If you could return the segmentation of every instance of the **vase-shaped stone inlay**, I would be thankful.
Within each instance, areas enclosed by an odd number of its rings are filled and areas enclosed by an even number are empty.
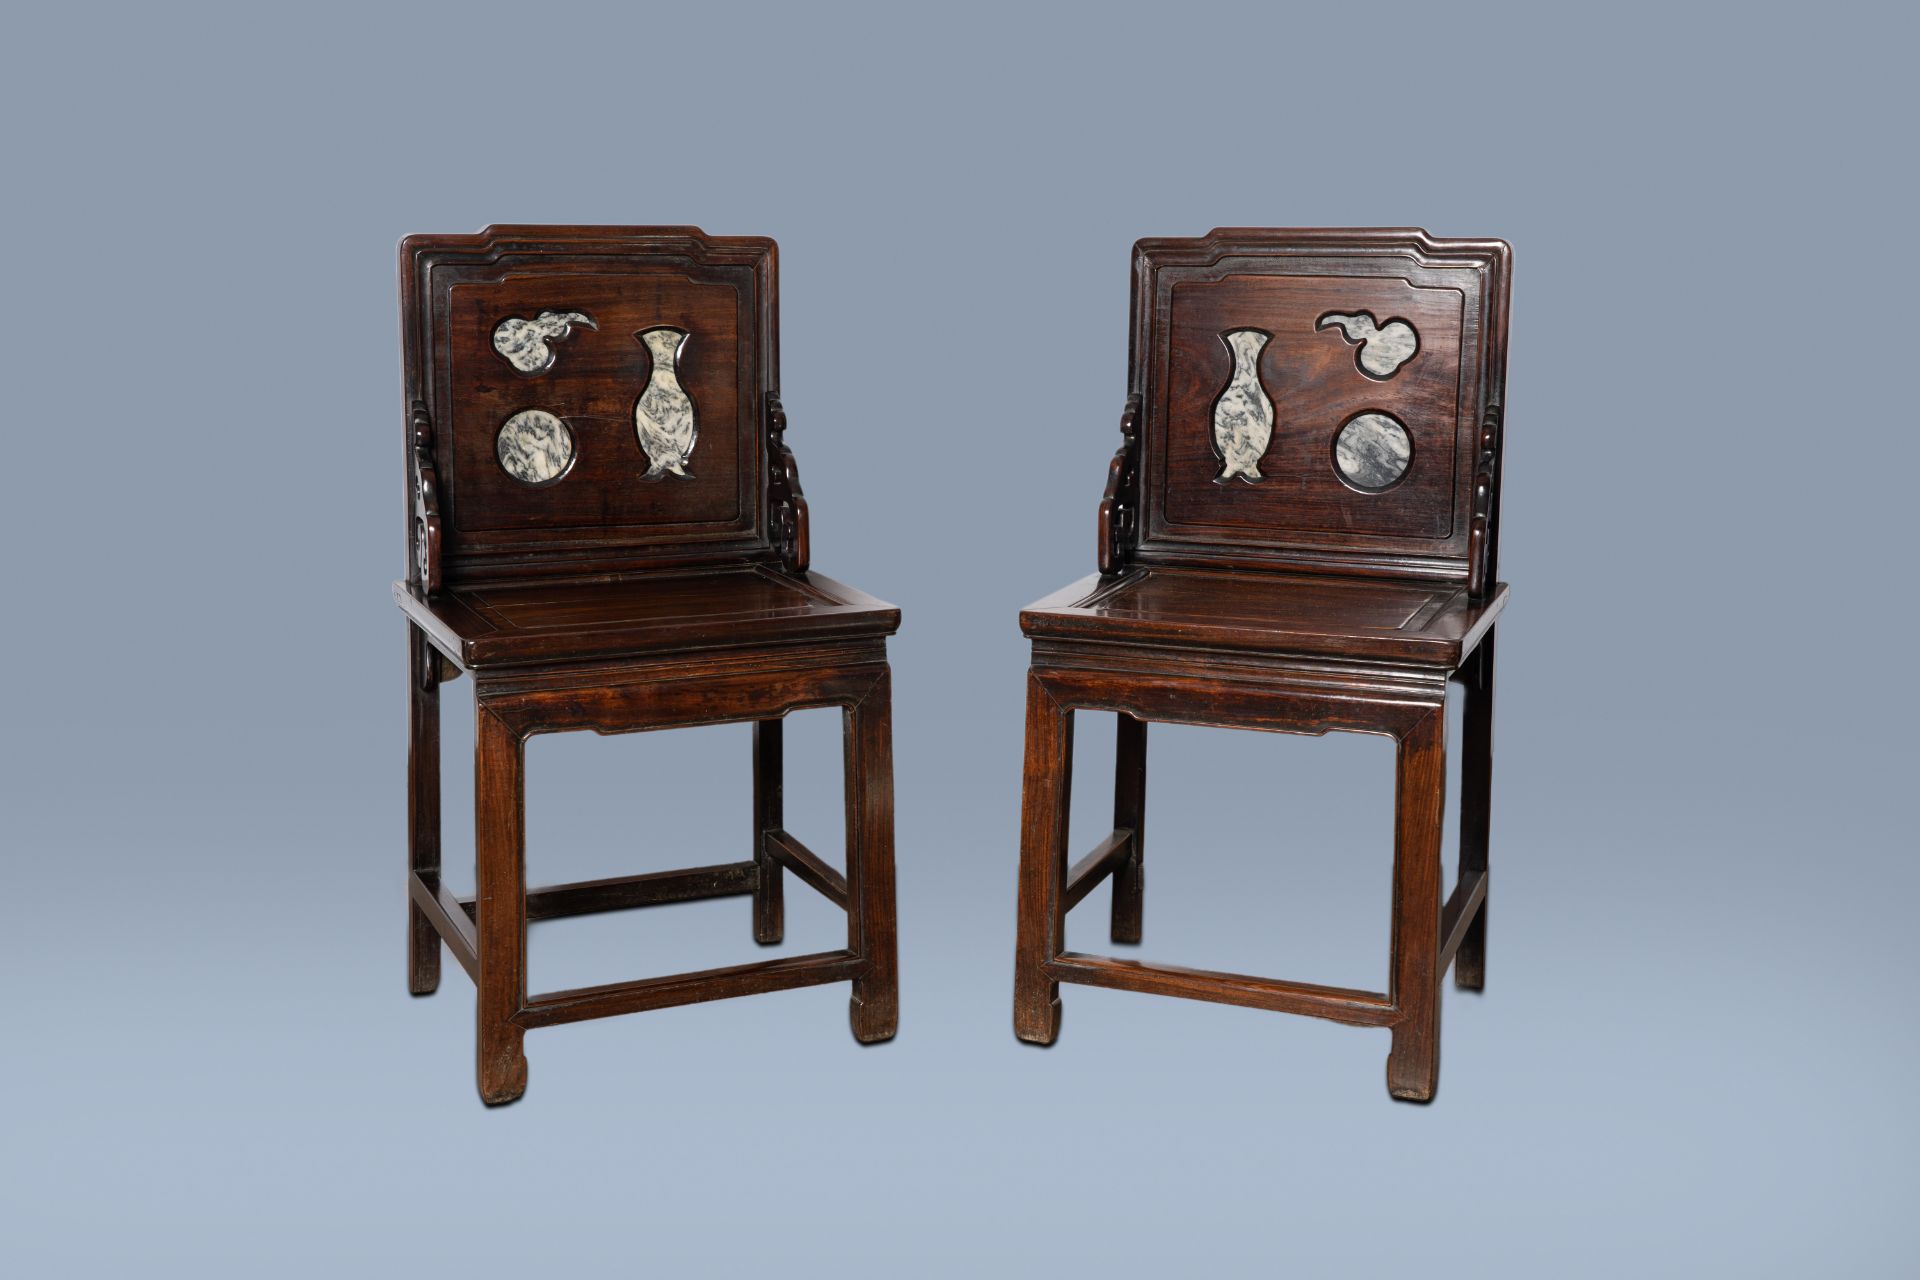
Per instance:
[[[1259,381],[1258,360],[1271,335],[1253,328],[1226,332],[1221,336],[1232,355],[1233,369],[1228,385],[1214,402],[1212,420],[1213,444],[1223,466],[1215,481],[1220,484],[1236,477],[1249,484],[1263,479],[1257,464],[1269,446],[1274,424],[1274,407]]]
[[[569,471],[575,459],[574,441],[570,431],[560,418],[544,410],[530,409],[514,414],[500,427],[495,444],[501,467],[515,479],[531,486],[543,486],[557,481]]]
[[[532,320],[511,316],[500,321],[493,331],[492,339],[495,350],[517,370],[530,374],[542,373],[554,366],[557,356],[550,343],[568,337],[575,322],[590,328],[598,327],[586,313],[574,312],[543,311]]]
[[[1342,426],[1334,441],[1334,464],[1342,479],[1350,486],[1363,492],[1374,493],[1390,488],[1401,480],[1410,465],[1412,449],[1410,437],[1404,425],[1389,414],[1375,411],[1358,414]]]
[[[1377,379],[1389,379],[1418,352],[1418,334],[1407,321],[1393,319],[1383,326],[1377,326],[1374,318],[1368,311],[1351,314],[1329,314],[1320,318],[1315,329],[1322,330],[1337,326],[1346,340],[1357,345],[1356,362],[1362,372]]]
[[[655,480],[669,474],[691,478],[685,468],[696,444],[697,428],[693,403],[676,376],[679,357],[689,336],[685,330],[662,326],[638,332],[635,336],[646,345],[652,358],[652,373],[636,402],[634,412],[637,437],[651,464],[642,479]]]

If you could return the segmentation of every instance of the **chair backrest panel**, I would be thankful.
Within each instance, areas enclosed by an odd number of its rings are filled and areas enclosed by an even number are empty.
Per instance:
[[[1441,241],[1416,230],[1222,230],[1198,239],[1147,239],[1136,245],[1131,389],[1141,397],[1142,522],[1136,556],[1143,561],[1228,564],[1442,579],[1467,578],[1477,481],[1487,464],[1484,425],[1502,400],[1508,249],[1502,241]]]
[[[446,581],[616,572],[659,565],[766,558],[773,554],[768,531],[766,413],[778,383],[774,243],[762,238],[706,236],[694,228],[494,227],[474,236],[411,236],[400,248],[409,400],[430,418],[439,494],[441,553]]]

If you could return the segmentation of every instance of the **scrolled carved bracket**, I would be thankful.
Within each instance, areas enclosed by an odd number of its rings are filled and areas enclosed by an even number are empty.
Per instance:
[[[434,435],[431,419],[423,402],[415,401],[411,411],[413,512],[414,519],[412,545],[416,583],[429,594],[442,586],[441,566],[442,521],[438,501],[438,482],[434,451]]]
[[[1469,594],[1474,598],[1484,598],[1493,584],[1495,566],[1493,558],[1495,513],[1494,509],[1495,475],[1503,425],[1503,409],[1498,403],[1490,406],[1483,421],[1472,498],[1472,518],[1468,548]]]
[[[784,566],[789,572],[804,573],[810,564],[810,548],[808,506],[802,489],[794,456],[785,444],[786,416],[777,394],[768,393],[766,400],[768,453],[770,473],[768,494],[773,538]]]
[[[1120,424],[1123,441],[1110,463],[1108,480],[1098,514],[1098,564],[1101,575],[1119,573],[1131,559],[1139,534],[1139,461],[1137,427],[1142,398],[1135,394],[1128,397]]]

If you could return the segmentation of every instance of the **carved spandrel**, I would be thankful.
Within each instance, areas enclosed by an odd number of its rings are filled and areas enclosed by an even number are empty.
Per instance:
[[[430,594],[442,586],[441,558],[442,522],[439,506],[434,434],[430,416],[423,402],[415,401],[411,407],[410,426],[412,439],[413,539],[414,577],[421,588]]]
[[[1500,404],[1490,405],[1482,424],[1479,454],[1473,490],[1468,560],[1470,596],[1483,599],[1494,582],[1498,567],[1494,562],[1496,511],[1496,472],[1503,428],[1503,409]]]
[[[768,496],[773,539],[785,568],[795,573],[805,573],[810,563],[810,535],[808,505],[800,483],[796,460],[785,442],[787,418],[778,395],[769,393],[766,399],[769,472]]]
[[[1110,462],[1108,480],[1098,512],[1098,566],[1103,575],[1118,573],[1130,559],[1138,538],[1139,468],[1137,427],[1142,398],[1136,394],[1128,397],[1120,422],[1123,441]]]

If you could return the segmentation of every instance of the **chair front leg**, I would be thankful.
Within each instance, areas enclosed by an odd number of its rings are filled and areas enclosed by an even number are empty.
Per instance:
[[[768,850],[767,833],[784,827],[783,802],[783,720],[756,721],[753,726],[754,838],[752,848],[757,870],[753,898],[753,929],[755,940],[766,946],[783,941],[784,925],[783,882],[781,866]]]
[[[514,1020],[527,1002],[526,947],[527,930],[524,846],[524,741],[519,733],[479,702],[476,717],[476,884],[478,1089],[483,1100],[493,1106],[519,1099],[527,1087],[527,1063],[523,1051],[524,1029]]]
[[[1047,1046],[1057,1038],[1060,1022],[1059,984],[1046,973],[1046,965],[1064,950],[1068,823],[1071,788],[1073,713],[1059,705],[1038,676],[1030,673],[1028,682],[1017,937],[1014,992],[1014,1025],[1018,1039]]]
[[[1445,708],[1434,708],[1399,739],[1397,751],[1396,834],[1389,997],[1399,1012],[1386,1069],[1391,1096],[1409,1101],[1430,1101],[1437,1086],[1440,1028],[1439,959],[1441,910],[1441,854],[1445,791]]]
[[[1493,737],[1495,632],[1490,629],[1481,642],[1469,668],[1464,705],[1461,837],[1460,842],[1459,873],[1463,882],[1488,868]],[[1462,989],[1477,991],[1484,990],[1488,903],[1484,897],[1475,916],[1464,935],[1454,958],[1455,983]]]
[[[1111,906],[1111,940],[1119,945],[1141,943],[1144,887],[1144,810],[1146,786],[1147,723],[1125,713],[1118,713],[1116,733],[1116,768],[1114,827],[1133,831],[1127,857],[1113,872]]]
[[[890,673],[883,671],[862,700],[844,712],[849,949],[866,959],[867,969],[853,984],[849,1008],[854,1038],[866,1044],[889,1040],[896,1034],[899,1007],[890,695]]]
[[[439,659],[420,629],[409,622],[408,869],[437,885],[441,869],[440,736]],[[441,965],[441,942],[433,923],[408,892],[408,982],[412,995],[429,995],[438,989]]]

